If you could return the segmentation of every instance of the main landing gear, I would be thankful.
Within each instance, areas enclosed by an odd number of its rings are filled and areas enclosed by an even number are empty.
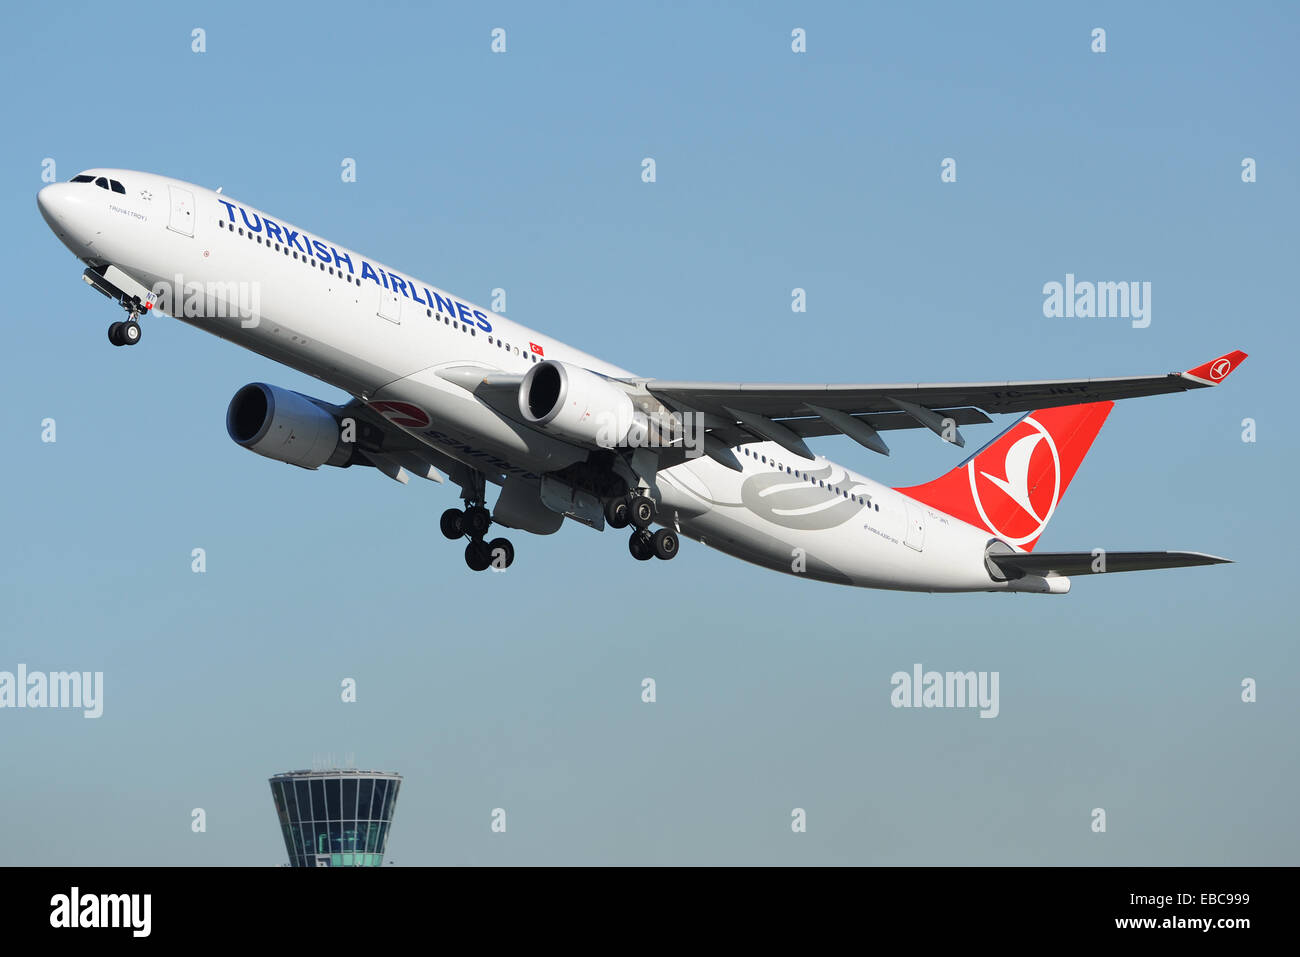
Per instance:
[[[612,499],[605,505],[605,520],[613,528],[620,529],[632,525],[634,529],[629,540],[629,551],[636,560],[645,561],[653,557],[670,561],[679,551],[679,539],[675,531],[666,527],[651,533],[648,526],[653,522],[656,512],[655,501],[648,496],[635,494],[629,496]]]
[[[492,567],[502,571],[511,566],[515,556],[514,547],[508,539],[502,537],[487,541],[483,540],[492,525],[490,511],[482,504],[468,504],[465,510],[453,508],[445,511],[440,520],[440,528],[443,535],[451,541],[468,536],[470,540],[465,549],[465,560],[468,567],[475,571],[482,571]]]

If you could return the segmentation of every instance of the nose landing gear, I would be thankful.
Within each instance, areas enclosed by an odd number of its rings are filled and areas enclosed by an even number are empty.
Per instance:
[[[128,317],[125,322],[115,322],[110,325],[108,332],[109,341],[115,346],[134,345],[140,341],[142,332],[138,320],[153,307],[156,297],[153,293],[147,293],[145,299],[128,292],[115,283],[129,281],[129,277],[123,278],[113,266],[87,267],[83,274],[83,280],[94,289],[114,301],[126,311]]]
[[[142,333],[140,325],[134,317],[124,322],[113,322],[108,329],[108,336],[110,343],[116,346],[135,345],[140,341]]]

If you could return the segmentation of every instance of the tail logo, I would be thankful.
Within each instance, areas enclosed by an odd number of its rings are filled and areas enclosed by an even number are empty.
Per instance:
[[[1005,454],[1002,478],[977,468],[977,461],[988,457],[983,455],[971,460],[967,466],[972,497],[981,519],[986,527],[1010,544],[1019,546],[1036,540],[1052,517],[1061,494],[1061,464],[1059,454],[1051,434],[1034,418],[1026,417],[1015,428],[1013,432],[1025,433],[1012,440]],[[1044,475],[1031,486],[1030,474],[1032,461],[1041,444],[1050,454],[1051,477]],[[1000,500],[1003,495],[1013,503],[1018,511],[1001,520],[1001,528],[987,513],[992,510],[1000,516],[1008,516],[1008,510]],[[989,496],[989,509],[985,505],[984,496]]]
[[[1232,361],[1227,357],[1223,357],[1212,364],[1210,371],[1210,378],[1215,381],[1219,381],[1225,378],[1232,370]]]

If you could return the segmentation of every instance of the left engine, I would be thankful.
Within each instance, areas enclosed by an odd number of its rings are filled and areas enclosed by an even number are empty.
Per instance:
[[[583,368],[552,360],[546,360],[532,367],[523,377],[518,396],[519,412],[525,421],[571,442],[590,447],[611,448],[623,445],[646,427],[646,416],[635,408],[628,394],[605,378]]]
[[[230,401],[226,418],[228,434],[237,444],[266,457],[308,469],[318,469],[321,465],[346,466],[350,461],[355,445],[343,442],[340,425],[336,417],[308,396],[263,383],[251,383],[240,389]]]

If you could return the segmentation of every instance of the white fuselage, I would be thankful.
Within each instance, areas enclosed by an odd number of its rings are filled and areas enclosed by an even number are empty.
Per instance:
[[[536,363],[539,355],[617,378],[631,378],[632,373],[212,190],[153,174],[119,170],[92,170],[124,183],[125,194],[88,184],[58,184],[41,191],[41,212],[64,244],[86,263],[110,263],[145,287],[170,289],[172,302],[160,301],[158,310],[345,390],[365,402],[401,401],[428,411],[430,422],[416,427],[389,419],[438,453],[484,471],[536,484],[542,475],[584,460],[588,451],[504,417],[437,372],[454,365],[521,375]],[[990,577],[983,556],[991,535],[821,457],[805,460],[770,442],[755,442],[734,449],[744,471],[736,472],[703,455],[658,473],[653,493],[660,503],[659,519],[704,544],[774,570],[840,584],[921,591],[1020,590]]]

